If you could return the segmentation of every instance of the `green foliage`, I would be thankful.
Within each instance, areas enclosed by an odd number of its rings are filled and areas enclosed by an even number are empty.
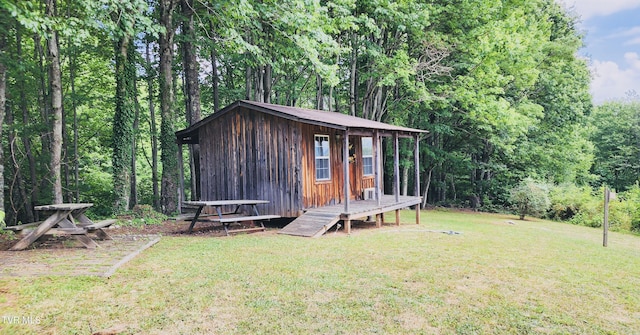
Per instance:
[[[131,162],[133,150],[134,130],[134,124],[136,108],[137,89],[135,83],[137,79],[136,73],[133,41],[128,37],[123,37],[116,43],[115,54],[116,102],[113,126],[113,174],[115,202],[114,207],[114,212],[119,213],[129,209],[129,200],[131,188]]]
[[[568,221],[573,219],[578,214],[591,208],[594,197],[591,187],[587,186],[579,187],[572,183],[565,183],[551,187],[550,196],[551,205],[547,215],[550,219],[562,221]]]
[[[572,222],[570,223],[591,227],[602,227],[604,212],[604,188],[600,188],[596,193],[588,186],[577,187],[571,184],[563,184],[558,186],[553,187],[551,193],[551,206],[548,215],[551,219]],[[640,187],[636,184],[626,191],[619,193],[611,199],[609,206],[609,222],[611,230],[618,231],[640,231]]]
[[[598,192],[594,192],[590,186],[578,186],[569,183],[565,183],[553,187],[551,191],[551,207],[548,213],[548,217],[555,220],[566,221],[576,224],[591,227],[602,227],[603,203],[602,196],[598,196]]]
[[[509,199],[515,206],[521,220],[525,218],[526,215],[538,216],[539,217],[545,213],[551,204],[549,197],[549,190],[547,185],[536,181],[530,178],[524,180],[517,186],[511,189]]]
[[[112,177],[108,169],[108,165],[104,164],[85,167],[82,172],[83,178],[81,192],[82,197],[81,201],[94,203],[94,206],[89,209],[90,215],[98,217],[110,217],[113,213],[113,206],[114,200]],[[108,157],[102,157],[106,160]]]
[[[610,214],[613,213],[610,217],[610,221],[613,226],[619,230],[626,231],[640,232],[640,185],[637,183],[627,190],[627,191],[617,194],[616,198],[610,202]]]
[[[590,139],[595,145],[595,161],[592,169],[593,173],[600,176],[603,182],[609,185],[614,189],[621,191],[627,190],[640,181],[640,100],[608,102],[596,108],[590,118],[591,128],[592,129]]]
[[[427,198],[430,203],[479,206],[482,210],[499,211],[509,205],[510,190],[527,176],[555,183],[596,184],[603,180],[623,192],[638,181],[638,133],[637,104],[617,103],[603,105],[592,114],[587,63],[576,55],[584,40],[577,26],[578,19],[553,0],[482,0],[436,1],[338,0],[332,1],[276,0],[223,0],[211,2],[193,1],[195,36],[186,36],[178,29],[173,43],[190,39],[202,65],[200,81],[204,116],[213,112],[214,95],[220,108],[238,99],[269,99],[274,103],[314,108],[319,96],[325,107],[341,112],[353,111],[358,116],[431,131],[420,144],[422,191],[430,175]],[[65,189],[81,191],[78,200],[95,202],[94,212],[104,217],[126,209],[129,161],[133,150],[137,150],[137,182],[141,203],[151,203],[154,198],[151,176],[151,133],[148,97],[158,110],[158,101],[167,94],[141,84],[142,76],[149,77],[157,86],[158,34],[168,32],[158,24],[158,3],[141,0],[58,1],[58,17],[48,19],[39,0],[0,0],[5,25],[0,28],[7,35],[8,95],[12,97],[18,153],[16,159],[25,190],[33,190],[36,201],[45,204],[50,198],[47,180],[49,126],[43,96],[47,90],[46,62],[38,57],[48,30],[59,31],[62,63],[68,167],[79,167],[79,183],[75,186],[72,170]],[[181,105],[188,99],[179,79],[171,87],[176,94],[167,102],[160,129],[163,184],[165,206],[176,203],[174,190],[178,180],[174,131],[186,125]],[[596,224],[597,208],[582,199],[558,199],[552,217]],[[152,48],[151,63],[144,71],[121,67],[138,63],[143,30]],[[130,134],[136,86],[141,100],[139,134]],[[131,36],[130,54],[114,60],[114,43]],[[177,52],[168,77],[181,78],[181,52]],[[18,102],[21,91],[26,93],[24,116]],[[77,161],[73,148],[74,125],[78,136]],[[403,157],[402,165],[412,171],[413,160]],[[137,149],[130,146],[132,136],[137,136]],[[35,158],[32,163],[24,152],[30,151]],[[177,9],[173,21],[182,20]],[[7,194],[19,197],[15,188]],[[17,198],[12,203],[29,203]],[[22,40],[15,39],[22,28]]]
[[[5,219],[5,212],[1,210],[0,211],[0,231],[2,231],[2,228],[6,227],[6,223],[4,219]]]
[[[132,210],[122,213],[120,217],[127,217],[131,219],[121,219],[119,223],[126,226],[130,226],[139,227],[145,225],[163,224],[162,223],[169,218],[161,213],[154,210],[152,206],[148,205],[136,205]]]

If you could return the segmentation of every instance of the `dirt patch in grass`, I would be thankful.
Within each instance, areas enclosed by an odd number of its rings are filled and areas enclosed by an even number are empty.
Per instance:
[[[197,223],[191,234],[187,233],[190,222],[169,220],[161,224],[136,226],[115,225],[105,230],[114,240],[97,241],[100,247],[94,250],[86,249],[72,237],[56,237],[50,236],[39,239],[26,250],[22,251],[8,251],[12,246],[20,240],[21,236],[12,233],[0,234],[0,277],[13,277],[55,275],[71,276],[86,275],[102,276],[127,256],[138,251],[150,242],[162,236],[199,236],[222,237],[227,235],[220,224],[206,223]],[[234,226],[233,229],[253,227],[250,225]],[[274,227],[270,232],[276,231]]]
[[[2,262],[0,266],[0,277],[54,276],[58,275],[65,276],[79,276],[83,275],[94,276],[102,276],[111,271],[124,259],[146,247],[150,246],[150,243],[158,240],[158,235],[112,235],[112,240],[97,241],[100,247],[95,249],[87,249],[72,239],[52,238],[34,243],[34,247],[23,251],[0,251],[0,258]],[[16,241],[11,241],[10,246]]]
[[[191,234],[187,233],[190,222],[184,221],[166,220],[161,224],[157,224],[137,226],[131,226],[116,224],[104,230],[111,236],[118,235],[127,236],[152,235],[175,236],[185,235],[186,236],[209,236],[218,237],[227,236],[221,224],[207,223],[197,223],[194,228]],[[60,237],[50,238],[42,238],[32,244],[29,249],[66,249],[78,247],[72,237]],[[22,238],[20,235],[8,232],[0,235],[0,251],[7,251]],[[242,226],[234,225],[233,229],[256,227],[254,225],[248,224]]]

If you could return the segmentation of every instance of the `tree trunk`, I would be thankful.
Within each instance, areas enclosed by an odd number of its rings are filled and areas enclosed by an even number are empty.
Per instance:
[[[30,189],[30,199],[27,207],[26,205],[24,209],[28,211],[27,215],[35,219],[33,211],[33,205],[37,200],[39,186],[36,174],[36,165],[35,158],[32,152],[32,145],[29,132],[25,131],[22,135],[22,141],[29,165]],[[21,69],[15,81],[19,91],[19,102],[22,115],[22,120],[24,129],[29,129],[30,118],[29,115],[28,102],[26,94],[27,91],[25,79],[26,74]],[[22,54],[22,43],[21,26],[17,22],[16,27],[16,50],[19,64],[22,64],[23,59]]]
[[[322,89],[323,85],[321,76],[318,74],[316,74],[316,109],[321,110],[323,110],[323,100]]]
[[[402,186],[402,191],[401,193],[403,196],[407,196],[408,191],[409,173],[409,164],[404,164],[402,168],[402,180],[401,184]]]
[[[215,41],[213,33],[214,29],[211,22],[209,28],[211,36],[211,41],[210,60],[212,68],[212,84],[213,106],[213,112],[217,112],[219,109],[219,85],[218,62]]]
[[[254,99],[252,100],[259,102],[264,102],[264,66],[259,66],[254,70],[255,76],[254,75],[255,82],[255,86]]]
[[[2,138],[2,132],[4,119],[5,115],[6,99],[6,67],[3,61],[5,52],[6,44],[6,37],[4,34],[0,34],[0,138]],[[4,203],[4,180],[5,176],[4,171],[4,167],[3,150],[4,149],[0,148],[0,211],[4,212],[5,208]],[[4,215],[0,215],[0,216],[4,217]],[[2,223],[0,220],[0,226]]]
[[[350,115],[356,116],[356,108],[357,102],[356,87],[357,83],[356,79],[357,71],[357,36],[354,31],[351,36],[351,44],[352,52],[351,50],[350,69],[350,90],[349,99],[350,111]]]
[[[182,29],[184,36],[182,45],[186,96],[186,118],[191,126],[201,120],[201,110],[200,89],[198,75],[199,69],[196,55],[197,51],[195,46],[192,42],[196,37],[194,26],[193,12],[193,0],[182,0],[182,11],[184,18],[182,25]],[[200,158],[199,145],[194,144],[189,145],[190,159],[191,187],[191,200],[200,200],[200,195],[199,185],[200,177]]]
[[[131,191],[131,169],[132,153],[134,113],[131,88],[132,78],[135,74],[130,71],[131,67],[128,63],[128,48],[133,46],[129,36],[122,36],[117,43],[115,53],[116,102],[116,108],[113,123],[113,157],[112,162],[113,166],[114,204],[114,212],[117,214],[127,211],[129,208]]]
[[[40,109],[41,119],[46,124],[48,129],[53,127],[50,121],[51,107],[49,101],[48,103],[49,95],[47,85],[47,79],[45,74],[47,70],[45,62],[46,55],[42,43],[42,38],[38,34],[34,34],[35,56],[37,64],[38,62],[39,86],[38,97]],[[43,131],[41,135],[42,140],[41,141],[42,151],[40,152],[49,154],[51,151],[51,133],[48,131]]]
[[[263,102],[267,103],[271,103],[271,99],[272,81],[273,78],[272,67],[270,64],[268,64],[264,66],[263,86],[264,92],[264,98]]]
[[[250,54],[246,53],[245,56],[245,100],[254,100],[251,98],[252,88],[252,69],[248,59]]]
[[[67,123],[66,121],[67,117],[67,113],[63,107],[62,112],[62,140],[61,163],[61,170],[63,177],[63,199],[67,199],[70,203],[73,196],[70,186],[70,170],[69,170],[71,163],[70,161],[69,146],[70,139],[69,138]]]
[[[160,0],[159,10],[160,12],[160,24],[166,30],[159,35],[160,63],[159,67],[160,73],[161,119],[161,134],[160,134],[162,171],[161,186],[161,205],[163,213],[168,214],[174,213],[178,211],[178,178],[179,178],[177,161],[178,149],[174,134],[175,130],[174,119],[175,115],[174,106],[174,83],[172,70],[173,54],[173,41],[175,32],[172,24],[173,14],[176,3],[172,0]]]
[[[426,206],[428,202],[428,195],[430,187],[432,174],[434,167],[431,167],[428,171],[425,185],[423,193],[422,205],[421,208],[426,208]]]
[[[154,98],[153,71],[150,56],[150,43],[147,39],[145,47],[145,54],[146,66],[149,103],[151,141],[152,159],[152,165],[151,163],[152,172],[153,207],[157,210],[161,210],[160,199],[160,194],[158,184],[158,145],[156,121]]]
[[[50,72],[49,79],[51,94],[50,100],[53,117],[53,134],[51,148],[51,170],[53,189],[53,198],[52,200],[54,204],[63,203],[62,183],[61,172],[62,136],[62,124],[63,120],[62,101],[62,85],[57,32],[53,30],[49,32],[49,38],[47,41],[47,51],[49,63],[49,70]],[[54,19],[56,15],[56,0],[46,0],[46,14],[49,18]]]
[[[73,117],[73,154],[70,166],[72,167],[73,172],[74,186],[72,190],[70,187],[70,191],[73,195],[69,197],[69,201],[74,202],[79,202],[79,170],[78,147],[78,120],[75,85],[76,75],[76,63],[75,50],[72,46],[69,58],[70,65],[69,66],[70,75],[71,101]]]
[[[19,197],[19,202],[16,204],[13,197],[11,197],[10,201],[12,213],[11,217],[15,219],[21,210],[24,214],[23,221],[28,222],[34,222],[33,211],[30,204],[30,200],[26,192],[26,187],[25,187],[20,165],[17,156],[17,139],[14,127],[14,119],[13,112],[7,108],[5,103],[6,124],[9,128],[8,136],[9,146],[9,158],[11,161],[13,168],[13,179],[9,186],[9,195],[17,194]]]
[[[137,172],[137,135],[139,132],[139,125],[140,107],[138,99],[137,74],[136,75],[135,63],[136,53],[132,44],[128,51],[128,65],[131,66],[131,71],[133,76],[131,85],[132,87],[132,99],[134,111],[133,130],[133,134],[131,137],[132,142],[131,147],[131,173],[130,196],[129,208],[132,208],[138,205]]]

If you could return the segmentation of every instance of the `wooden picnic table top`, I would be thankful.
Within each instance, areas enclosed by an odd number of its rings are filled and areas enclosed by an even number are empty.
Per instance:
[[[56,204],[36,206],[35,205],[34,210],[43,211],[70,211],[84,209],[88,208],[93,206],[93,203],[63,203],[61,204]]]
[[[10,250],[14,251],[27,249],[26,248],[42,236],[46,234],[60,234],[71,235],[89,249],[94,249],[99,245],[86,234],[91,231],[97,232],[100,238],[107,239],[111,238],[100,228],[106,227],[110,222],[95,223],[85,216],[84,211],[94,205],[91,203],[64,203],[60,204],[45,205],[33,207],[35,210],[52,212],[48,218],[38,223],[34,223],[34,229],[14,245]]]
[[[269,201],[263,200],[216,200],[214,201],[183,201],[183,204],[193,206],[215,206],[236,205],[247,205],[264,204],[269,203]]]

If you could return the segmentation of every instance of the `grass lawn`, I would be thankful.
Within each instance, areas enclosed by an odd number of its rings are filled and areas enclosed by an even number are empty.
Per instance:
[[[119,270],[111,279],[88,277],[49,277],[0,279],[0,334],[87,334],[106,329],[137,334],[549,334],[640,334],[640,237],[626,234],[610,233],[608,249],[601,247],[601,230],[545,221],[517,221],[514,216],[436,211],[424,211],[421,225],[412,224],[413,211],[402,212],[404,225],[375,229],[358,229],[350,236],[332,232],[318,239],[301,238],[274,234],[241,235],[227,238],[195,237],[166,237]],[[9,323],[9,318],[30,316],[32,323]],[[426,230],[453,230],[462,234],[450,235]]]

